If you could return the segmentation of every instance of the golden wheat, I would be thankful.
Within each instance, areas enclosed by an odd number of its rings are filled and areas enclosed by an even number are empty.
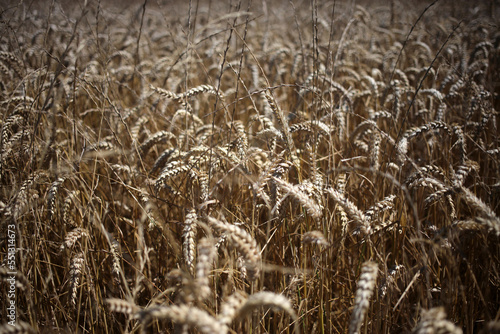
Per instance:
[[[213,1],[175,2],[128,1],[122,8],[112,2],[89,0],[73,6],[63,0],[1,3],[0,83],[0,307],[7,308],[15,296],[17,328],[0,322],[0,332],[237,333],[303,333],[483,332],[497,330],[499,277],[498,262],[500,225],[498,109],[499,46],[496,18],[500,7],[493,1],[471,5],[462,0],[424,4],[396,1],[348,2]]]

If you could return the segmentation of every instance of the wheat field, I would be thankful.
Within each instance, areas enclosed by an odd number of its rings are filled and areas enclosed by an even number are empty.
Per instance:
[[[316,1],[104,1],[15,1],[0,1],[0,186],[0,333],[500,333],[500,99],[500,38],[498,1]]]

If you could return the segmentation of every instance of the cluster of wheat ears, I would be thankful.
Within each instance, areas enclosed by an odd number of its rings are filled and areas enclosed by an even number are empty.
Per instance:
[[[473,6],[459,1],[369,3],[358,5],[353,1],[251,1],[127,2],[127,10],[104,1],[1,3],[0,86],[0,244],[1,278],[8,279],[6,225],[16,225],[16,328],[5,319],[7,281],[0,282],[0,332],[157,333],[459,333],[500,331],[500,159],[499,120],[500,36],[494,0]]]

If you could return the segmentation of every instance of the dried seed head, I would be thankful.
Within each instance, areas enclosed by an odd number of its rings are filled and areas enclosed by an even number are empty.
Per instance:
[[[182,237],[183,239],[183,252],[184,260],[189,270],[193,274],[194,272],[194,264],[196,248],[196,231],[197,215],[195,209],[190,209],[186,216]]]
[[[145,309],[138,314],[139,318],[146,323],[150,318],[165,319],[169,319],[178,324],[185,324],[191,327],[196,327],[201,332],[205,334],[225,334],[228,330],[227,326],[221,323],[205,311],[198,308],[185,305],[172,305],[168,306],[155,306]]]
[[[417,334],[428,334],[439,333],[458,334],[462,334],[462,330],[446,319],[446,313],[443,307],[438,307],[427,310],[422,310],[422,314],[421,319],[412,333]]]
[[[129,315],[133,315],[139,311],[139,308],[134,304],[124,300],[115,298],[111,298],[106,300],[106,301],[109,306],[110,311],[113,312],[123,313]]]
[[[320,245],[329,245],[328,241],[326,239],[321,231],[310,231],[305,233],[302,237],[302,241],[307,244],[312,243]]]
[[[57,192],[58,192],[59,188],[62,184],[65,181],[66,177],[60,177],[51,184],[53,185],[50,186],[47,198],[47,204],[49,215],[49,220],[52,220],[54,215],[55,215],[55,208]]]
[[[390,289],[395,285],[396,281],[401,275],[404,272],[405,268],[403,265],[396,265],[392,270],[388,271],[387,276],[385,280],[379,289],[379,295],[381,298],[385,296]]]
[[[9,271],[7,267],[0,267],[0,280],[5,280],[9,279],[13,276],[15,276],[15,284],[16,288],[18,288],[24,291],[28,290],[31,286],[30,282],[27,279],[22,273],[18,271],[13,273]]]
[[[263,307],[283,310],[291,316],[294,321],[298,319],[295,311],[292,307],[289,299],[282,295],[266,291],[262,291],[257,293],[250,295],[246,301],[237,312],[240,317],[243,317],[249,314],[256,308]],[[295,332],[298,333],[298,327],[295,326]]]
[[[247,270],[249,279],[254,280],[257,278],[260,272],[261,260],[261,256],[258,245],[253,237],[249,233],[238,226],[223,222],[212,217],[207,217],[209,224],[215,228],[219,233],[223,233],[227,235],[227,239],[230,243],[245,259],[245,266]]]
[[[298,185],[293,185],[287,182],[282,180],[279,178],[273,177],[272,179],[278,186],[282,190],[286,192],[285,196],[289,195],[298,200],[300,204],[304,207],[309,215],[315,219],[321,218],[322,212],[321,208],[315,200],[311,198],[303,191],[301,189]]]
[[[363,212],[353,203],[343,196],[336,190],[332,188],[325,189],[330,195],[345,211],[350,217],[360,225],[366,235],[370,235],[372,232],[372,228],[369,220]]]
[[[88,233],[85,229],[81,228],[77,228],[67,233],[66,237],[64,241],[61,245],[61,252],[64,248],[69,249],[70,249],[74,247],[74,246],[81,238],[90,236],[89,235]]]
[[[211,269],[212,263],[215,253],[215,249],[213,243],[209,239],[203,238],[198,243],[198,250],[196,268],[196,283],[199,289],[199,298],[202,300],[206,298],[210,295],[211,291],[209,284],[209,280],[208,276]]]
[[[70,272],[70,284],[71,288],[70,295],[70,302],[73,307],[77,307],[76,306],[78,295],[78,291],[80,280],[85,264],[84,254],[82,252],[75,254],[71,261]]]
[[[160,131],[156,133],[147,138],[145,142],[141,144],[138,150],[139,154],[140,157],[144,157],[153,146],[159,143],[164,142],[175,137],[173,134],[167,131]]]
[[[19,320],[17,320],[14,326],[8,323],[2,324],[4,325],[0,325],[0,333],[5,334],[33,334],[37,332],[27,323]]]
[[[239,311],[242,306],[247,300],[247,296],[245,292],[241,291],[237,291],[231,295],[222,303],[220,312],[217,317],[218,321],[223,324],[229,326],[233,320],[237,317]]]
[[[120,274],[122,272],[121,265],[121,258],[120,245],[117,240],[113,238],[113,239],[110,244],[110,251],[112,255],[112,272],[114,276],[116,284],[119,280]]]
[[[378,271],[378,264],[369,261],[362,264],[361,273],[358,282],[358,287],[356,291],[354,309],[351,318],[349,329],[349,333],[352,334],[359,333],[367,310],[375,287]]]

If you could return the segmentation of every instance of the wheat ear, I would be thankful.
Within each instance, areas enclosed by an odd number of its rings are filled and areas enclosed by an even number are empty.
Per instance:
[[[171,132],[165,131],[162,130],[152,135],[143,142],[138,149],[139,156],[143,158],[153,146],[159,143],[165,142],[175,137]]]
[[[63,248],[69,249],[73,248],[73,247],[78,241],[80,239],[84,237],[88,237],[89,233],[85,229],[81,228],[76,228],[69,232],[68,232],[63,243],[62,243],[60,248],[62,252]]]
[[[349,334],[355,334],[360,333],[360,330],[373,293],[377,278],[378,270],[378,265],[374,262],[368,261],[362,264],[360,279],[358,281],[358,287],[356,291],[354,309],[351,318],[349,328]]]
[[[287,149],[290,154],[291,160],[298,170],[300,170],[300,161],[299,161],[295,151],[295,146],[291,134],[287,119],[285,118],[283,113],[281,109],[276,102],[276,101],[272,95],[266,92],[265,97],[277,120],[279,124],[282,128],[285,136],[285,142]]]
[[[250,295],[246,301],[237,312],[239,316],[243,317],[251,313],[252,310],[259,307],[264,307],[284,310],[286,312],[291,316],[294,321],[296,321],[297,317],[296,313],[292,307],[289,299],[282,295],[266,291],[262,291],[257,293]],[[294,328],[295,333],[298,333],[298,328],[296,325]]]
[[[286,192],[285,196],[290,195],[299,201],[299,202],[306,210],[309,215],[315,219],[319,219],[322,215],[322,211],[320,206],[296,185],[293,185],[287,182],[280,179],[281,178],[272,177],[273,182],[275,182],[280,188]],[[283,202],[280,199],[277,204]]]
[[[325,189],[330,195],[346,212],[353,220],[360,224],[365,234],[370,235],[372,231],[372,226],[371,228],[370,222],[367,216],[353,203],[343,196],[336,190],[332,188]]]
[[[7,267],[0,267],[0,280],[5,280],[10,279],[12,275],[15,276],[15,284],[16,288],[18,288],[24,291],[28,291],[31,286],[31,285],[27,278],[22,273],[18,271],[14,273],[14,274],[7,269]]]
[[[226,300],[222,303],[220,312],[217,317],[218,321],[223,324],[229,326],[233,320],[238,316],[238,312],[246,301],[248,297],[245,292],[237,290],[233,294],[226,298]]]
[[[193,275],[194,271],[194,263],[196,247],[196,233],[197,215],[195,209],[190,209],[186,216],[184,223],[183,234],[182,233],[183,243],[183,252],[184,260],[189,270]]]
[[[302,241],[306,244],[329,245],[329,243],[326,239],[324,235],[321,231],[310,231],[305,233],[304,233],[302,237]]]
[[[409,140],[421,134],[428,132],[432,130],[436,130],[440,129],[444,130],[449,134],[451,134],[451,130],[449,129],[448,125],[440,121],[432,122],[423,125],[419,127],[415,127],[406,131],[403,135],[401,139],[397,144],[396,149],[397,156],[396,157],[397,162],[401,165],[406,161],[406,155],[408,151]]]
[[[480,221],[493,230],[496,231],[497,235],[500,235],[500,218],[498,218],[493,210],[474,194],[467,188],[461,187],[463,193],[463,197],[466,202],[475,209],[479,211],[485,217],[476,217],[476,219]]]
[[[168,306],[155,306],[145,309],[138,314],[139,318],[145,323],[152,318],[163,319],[169,319],[178,324],[185,324],[191,327],[196,327],[201,333],[208,334],[225,334],[228,330],[227,326],[221,323],[208,313],[207,312],[196,307],[192,307],[187,305],[172,305]]]
[[[211,269],[213,259],[215,255],[215,248],[212,242],[206,238],[202,238],[198,243],[198,250],[196,268],[196,279],[195,281],[199,289],[199,294],[198,292],[199,299],[203,300],[209,296],[211,291],[209,284],[209,280],[208,276]]]
[[[110,299],[106,299],[106,303],[107,303],[111,312],[123,313],[124,314],[131,315],[135,315],[139,311],[139,307],[132,303],[128,302],[128,301],[116,298],[108,298]]]
[[[81,252],[76,254],[75,254],[71,260],[70,273],[70,281],[71,285],[70,298],[70,302],[73,307],[76,307],[78,294],[78,290],[81,277],[85,264],[84,254]]]
[[[383,283],[379,288],[379,294],[380,298],[382,298],[386,296],[388,291],[395,285],[396,281],[401,275],[405,270],[405,267],[402,265],[396,265],[395,267],[388,272],[384,282]]]
[[[37,332],[27,323],[22,321],[17,320],[19,321],[16,321],[15,325],[13,326],[7,323],[2,325],[0,325],[0,333],[5,334],[33,334]]]
[[[423,310],[420,322],[416,326],[412,333],[415,334],[448,333],[449,334],[462,334],[462,330],[446,319],[446,313],[443,307],[437,307],[427,310]]]
[[[216,230],[220,233],[226,234],[229,242],[245,259],[245,266],[248,272],[248,276],[250,280],[254,280],[259,276],[261,261],[261,255],[257,243],[253,237],[246,231],[237,226],[227,223],[221,221],[212,217],[207,217],[208,223]]]
[[[47,203],[49,218],[52,222],[52,220],[55,214],[56,199],[57,193],[60,187],[64,181],[65,181],[66,177],[60,177],[52,183],[49,189],[47,199]]]

